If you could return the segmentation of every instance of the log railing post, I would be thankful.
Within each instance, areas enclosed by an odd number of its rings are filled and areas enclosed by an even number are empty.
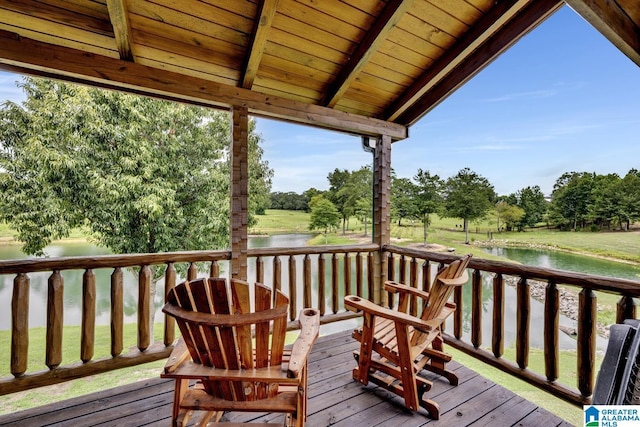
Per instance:
[[[472,300],[471,342],[475,348],[480,348],[482,341],[482,274],[479,269],[475,269],[472,276]]]
[[[46,352],[45,363],[51,369],[57,367],[62,361],[62,355],[63,351],[62,347],[64,310],[63,300],[64,280],[59,270],[54,270],[48,281],[47,325],[46,338]]]
[[[530,285],[525,277],[521,277],[516,286],[516,302],[517,306],[516,311],[516,362],[521,369],[525,369],[528,365],[529,347],[530,315]]]
[[[324,316],[326,309],[326,261],[324,256],[321,252],[318,257],[318,306],[321,316]]]
[[[124,300],[123,277],[122,268],[118,267],[114,269],[111,275],[110,291],[111,303],[111,320],[110,324],[111,332],[111,354],[113,358],[121,353],[124,345],[123,341],[124,315]],[[168,287],[167,282],[165,279],[165,287]],[[165,334],[167,329],[165,324]]]
[[[616,317],[616,323],[622,324],[625,319],[636,319],[636,304],[633,298],[624,294],[620,299],[617,304]]]
[[[557,381],[559,374],[559,369],[558,365],[559,359],[559,335],[558,331],[560,310],[559,297],[559,292],[554,281],[549,281],[547,285],[545,293],[544,314],[544,344],[545,366],[545,375],[549,381]]]
[[[587,397],[591,395],[593,390],[594,382],[595,349],[596,339],[597,306],[595,293],[590,289],[584,288],[579,294],[579,306],[578,319],[577,354],[578,388],[582,395]]]
[[[339,305],[339,292],[338,294],[339,286],[339,261],[336,253],[332,255],[332,299],[332,310],[334,314],[337,313]]]
[[[19,377],[26,372],[28,364],[29,324],[29,295],[30,279],[25,273],[19,273],[14,279],[13,285],[12,304],[12,317],[11,368],[11,372],[15,377]]]
[[[294,320],[297,316],[297,261],[295,255],[290,255],[288,265],[289,291],[289,312],[290,320]]]
[[[303,308],[308,308],[312,307],[312,295],[311,297],[312,289],[311,264],[311,259],[309,254],[305,254],[303,262]]]
[[[281,261],[279,256],[274,256],[273,261],[273,265],[272,278],[274,292],[276,290],[281,290],[282,277],[281,266]]]
[[[142,353],[149,347],[151,338],[151,319],[150,315],[151,311],[151,300],[150,293],[152,276],[151,278],[151,271],[148,265],[143,265],[139,271],[138,286],[138,311],[137,315],[138,323],[138,348]]]
[[[504,350],[504,315],[505,299],[504,295],[505,287],[504,281],[501,273],[497,273],[493,279],[493,314],[492,337],[492,352],[494,356],[498,358],[502,357]]]
[[[166,301],[170,291],[176,286],[177,276],[175,268],[174,263],[171,262],[167,264],[165,272],[165,301]],[[164,317],[164,345],[167,346],[171,345],[175,340],[175,322],[174,318],[170,316],[165,314]],[[210,276],[213,277],[218,277],[216,276]]]
[[[94,351],[95,331],[96,297],[96,290],[95,275],[92,269],[87,269],[83,275],[82,308],[81,331],[81,354],[80,359],[85,363],[89,361],[93,358]]]
[[[343,259],[343,265],[344,295],[351,295],[351,273],[352,269],[351,262],[351,257],[349,252],[345,252]]]

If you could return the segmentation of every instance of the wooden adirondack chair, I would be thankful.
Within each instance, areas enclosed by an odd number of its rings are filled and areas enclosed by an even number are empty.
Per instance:
[[[218,422],[225,411],[258,412],[285,412],[285,426],[303,426],[306,419],[307,357],[318,335],[319,327],[319,313],[312,309],[303,309],[300,314],[301,332],[290,351],[284,349],[289,299],[278,290],[273,300],[272,290],[256,282],[252,293],[248,283],[232,279],[229,288],[225,278],[207,278],[182,283],[171,290],[163,311],[176,319],[182,335],[170,357],[161,376],[175,379],[174,401],[172,419],[173,425],[186,425],[194,411],[205,411],[199,424],[204,426],[211,420]],[[255,300],[251,308],[251,292]]]
[[[453,262],[438,273],[434,283],[428,293],[411,287],[393,282],[385,282],[385,290],[399,295],[398,304],[394,309],[388,309],[356,296],[345,296],[345,307],[351,311],[363,311],[363,327],[354,331],[353,337],[360,342],[360,350],[353,353],[358,365],[353,372],[353,378],[365,385],[370,381],[404,398],[406,407],[416,412],[420,405],[427,410],[432,418],[439,419],[439,405],[432,400],[423,398],[423,394],[431,388],[432,382],[418,374],[425,369],[446,377],[453,386],[458,384],[457,376],[446,368],[445,364],[451,360],[451,356],[443,351],[443,340],[441,332],[441,326],[447,317],[455,311],[457,305],[448,301],[455,287],[464,285],[469,280],[466,270],[471,254]],[[408,314],[411,297],[422,301],[422,312],[419,318]]]

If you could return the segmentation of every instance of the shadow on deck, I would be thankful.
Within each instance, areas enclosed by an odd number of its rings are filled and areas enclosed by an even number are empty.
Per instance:
[[[449,364],[458,374],[461,383],[456,387],[450,386],[446,380],[435,379],[433,387],[427,394],[441,405],[441,420],[431,420],[422,408],[419,413],[411,413],[404,408],[400,399],[375,386],[364,387],[352,380],[351,371],[356,365],[351,353],[357,346],[348,331],[320,337],[311,354],[310,364],[308,426],[313,427],[338,426],[400,426],[404,427],[430,425],[435,427],[456,426],[571,426],[567,422],[456,362]],[[173,386],[172,381],[155,378],[0,417],[0,426],[131,426],[169,426]],[[279,422],[283,416],[268,414],[229,414],[228,421],[241,422]]]

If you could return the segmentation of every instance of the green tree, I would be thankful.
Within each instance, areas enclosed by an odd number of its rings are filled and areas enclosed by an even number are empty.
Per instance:
[[[442,189],[444,184],[438,175],[431,175],[429,171],[424,171],[419,168],[417,174],[412,178],[415,182],[414,189],[413,201],[416,213],[420,218],[423,224],[423,243],[426,247],[427,241],[427,231],[430,224],[430,215],[437,212],[440,208],[442,204]]]
[[[392,175],[391,192],[391,216],[398,220],[398,226],[401,226],[402,219],[407,218],[416,218],[416,209],[414,197],[416,193],[415,185],[409,178],[398,178]]]
[[[342,190],[346,186],[351,174],[347,169],[340,170],[336,168],[333,172],[329,173],[327,178],[330,184],[330,187],[327,193],[328,200],[331,201],[340,214],[342,221],[343,234],[346,234],[346,228],[347,220],[352,214],[353,216],[355,206],[350,204],[349,195],[347,191]]]
[[[117,253],[149,253],[180,250],[210,249],[228,246],[229,212],[229,172],[228,155],[230,136],[230,121],[228,114],[212,110],[47,80],[29,78],[21,85],[27,96],[23,104],[5,103],[0,110],[0,168],[6,171],[0,182],[3,195],[0,205],[0,217],[18,231],[18,238],[25,243],[23,249],[26,253],[39,254],[51,240],[67,236],[72,228],[84,226],[97,243]],[[258,211],[268,197],[272,172],[261,158],[260,139],[251,123],[249,142],[250,208]]]
[[[542,221],[547,210],[548,204],[539,186],[529,186],[520,190],[515,194],[516,202],[515,204],[523,210],[524,214],[517,224],[519,230],[521,231],[526,227],[533,227],[537,224]]]
[[[455,175],[447,180],[444,187],[445,203],[445,216],[463,219],[465,235],[465,243],[469,244],[468,229],[469,220],[471,221],[483,218],[492,207],[496,197],[494,189],[487,179],[470,170],[469,168],[464,168]]]
[[[592,193],[595,174],[584,172],[568,172],[559,177],[554,185],[554,189],[552,193],[552,202],[551,207],[554,220],[564,227],[569,227],[575,230],[579,225],[584,226],[588,217],[589,207],[592,203]]]
[[[338,227],[340,222],[340,213],[332,202],[326,199],[321,194],[313,197],[310,203],[311,210],[311,214],[309,226],[309,230],[317,230],[315,229],[323,230],[325,237],[325,243],[328,243],[328,233],[331,228]]]
[[[620,223],[620,227],[623,228],[622,224],[624,221],[624,229],[629,231],[631,222],[636,221],[640,219],[640,171],[632,168],[617,184],[616,191],[621,197],[618,215]]]

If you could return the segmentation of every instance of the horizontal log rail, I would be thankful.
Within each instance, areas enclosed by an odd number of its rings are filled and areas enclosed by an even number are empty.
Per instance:
[[[167,358],[177,337],[173,318],[164,316],[163,341],[153,343],[152,322],[156,309],[153,305],[152,284],[159,277],[154,277],[154,269],[161,272],[166,294],[180,279],[179,270],[190,280],[203,275],[228,276],[231,251],[198,251],[148,254],[114,255],[0,261],[0,279],[13,277],[13,291],[11,301],[0,301],[0,309],[11,312],[11,347],[0,350],[0,357],[9,358],[9,373],[0,373],[0,395],[48,385]],[[299,329],[296,317],[302,307],[315,307],[322,313],[321,324],[357,317],[355,313],[345,311],[342,307],[343,295],[354,292],[372,294],[373,280],[367,272],[378,246],[373,245],[288,248],[258,248],[248,250],[248,258],[254,267],[252,279],[282,290],[290,297],[290,316],[289,329]],[[81,272],[81,314],[79,359],[63,365],[64,293],[66,283],[62,274],[69,271]],[[94,358],[97,289],[108,289],[110,293],[110,357]],[[124,270],[133,271],[137,276],[134,293],[138,294],[137,311],[137,345],[124,352],[124,297],[126,282],[124,278]],[[48,369],[35,371],[29,365],[28,351],[30,342],[29,313],[34,310],[46,313],[46,349],[43,362]],[[30,274],[43,272],[48,275],[45,307],[33,306],[30,302]],[[106,283],[99,283],[95,271],[99,269],[107,269],[111,273]]]
[[[616,316],[617,322],[636,317],[636,307],[633,298],[640,297],[640,282],[622,279],[527,266],[514,263],[472,258],[469,265],[472,291],[470,325],[470,339],[463,338],[463,300],[461,291],[454,293],[454,300],[458,306],[453,323],[453,333],[445,332],[445,342],[454,347],[482,361],[576,405],[589,404],[595,383],[597,305],[594,290],[620,295]],[[388,255],[388,278],[428,290],[433,273],[432,264],[437,268],[455,260],[459,257],[450,253],[438,253],[389,245],[382,247]],[[559,318],[560,314],[559,285],[576,288],[579,295],[576,345],[577,353],[577,375],[576,388],[569,387],[557,381],[559,377]],[[544,305],[544,344],[544,374],[528,369],[531,325],[531,307],[530,284],[532,280],[546,282]],[[515,360],[508,360],[504,357],[505,303],[505,280],[508,275],[516,279]],[[482,347],[482,276],[490,276],[493,289],[492,330],[490,345]]]
[[[0,378],[0,395],[47,385],[166,358],[177,335],[172,318],[165,318],[163,341],[152,342],[150,326],[153,311],[151,288],[153,269],[164,270],[165,293],[180,280],[178,270],[189,279],[204,275],[228,276],[229,250],[38,259],[0,261],[0,274],[14,279],[12,301],[0,301],[0,310],[11,311],[11,346],[0,353],[0,357],[10,357],[10,376]],[[621,295],[617,310],[617,320],[637,316],[633,298],[640,297],[640,282],[526,266],[512,263],[473,258],[470,263],[473,296],[471,302],[471,335],[463,338],[462,293],[456,293],[453,297],[461,309],[456,312],[451,332],[447,327],[446,342],[486,363],[575,404],[587,403],[593,390],[596,330],[596,290]],[[257,248],[248,250],[249,280],[262,282],[290,295],[289,329],[298,328],[296,315],[303,306],[320,310],[322,324],[348,319],[359,315],[343,309],[343,295],[354,294],[370,299],[374,294],[373,265],[378,245],[351,245],[290,248]],[[457,258],[456,254],[431,252],[389,245],[382,248],[387,257],[388,277],[427,290],[437,269]],[[557,382],[559,372],[558,321],[560,313],[558,285],[574,287],[579,291],[577,350],[577,389]],[[65,284],[62,273],[72,269],[82,273],[80,354],[78,360],[62,365],[62,340]],[[529,370],[530,284],[532,280],[546,282],[546,296],[544,306],[544,374]],[[93,353],[96,322],[96,288],[110,290],[111,357],[95,358]],[[127,352],[123,351],[123,296],[125,285],[124,270],[136,272],[137,310],[137,345]],[[28,366],[29,310],[46,312],[46,352],[44,362],[48,370],[32,372]],[[505,288],[507,276],[516,279],[516,352],[514,361],[504,358]],[[482,284],[485,277],[491,278],[493,302],[491,338],[484,346],[482,334]],[[29,301],[30,273],[48,273],[46,307],[31,306]],[[94,270],[110,269],[109,283],[100,283]],[[420,309],[413,303],[410,308],[415,314]]]

